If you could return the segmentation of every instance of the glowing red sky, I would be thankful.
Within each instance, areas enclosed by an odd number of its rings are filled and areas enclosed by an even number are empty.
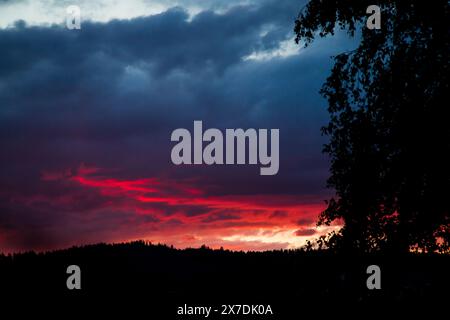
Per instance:
[[[55,171],[41,171],[40,182],[47,186],[45,193],[22,196],[13,196],[11,200],[27,208],[39,209],[41,213],[52,210],[58,212],[59,218],[49,217],[48,226],[44,228],[47,237],[51,237],[51,241],[34,241],[33,249],[42,249],[103,241],[116,242],[143,239],[158,243],[163,243],[180,247],[197,247],[205,244],[214,248],[222,247],[237,250],[261,250],[300,247],[307,240],[333,230],[335,227],[315,228],[318,213],[324,209],[324,203],[313,198],[307,199],[292,195],[259,194],[245,195],[209,195],[207,191],[200,188],[194,179],[178,180],[150,177],[130,179],[119,179],[108,176],[106,170],[82,165],[75,170]],[[6,247],[2,250],[20,250],[20,247],[10,248]],[[7,235],[11,244],[13,235]],[[62,190],[57,193],[47,190]]]

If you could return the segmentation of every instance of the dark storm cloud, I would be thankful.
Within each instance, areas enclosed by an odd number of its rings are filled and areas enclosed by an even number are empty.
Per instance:
[[[218,14],[211,11],[204,11],[193,17],[192,21],[188,21],[189,15],[183,8],[173,8],[161,14],[129,20],[114,20],[107,23],[84,23],[82,31],[69,31],[60,27],[38,27],[28,28],[20,23],[15,30],[7,29],[2,31],[0,42],[2,48],[9,48],[3,55],[0,74],[6,75],[28,67],[34,63],[45,60],[67,67],[79,63],[93,54],[101,52],[110,57],[118,59],[124,64],[140,61],[150,62],[157,70],[162,72],[179,68],[185,69],[203,67],[212,67],[224,68],[239,61],[243,56],[258,48],[267,49],[277,47],[280,40],[286,38],[295,16],[296,5],[271,1],[262,6],[239,6],[231,9],[224,14]],[[271,25],[272,29],[263,37],[258,37],[262,27]]]
[[[298,236],[311,236],[317,233],[317,230],[313,229],[309,229],[305,228],[306,229],[300,229],[296,231],[295,230],[295,235]]]
[[[125,178],[161,176],[181,180],[197,179],[191,184],[200,186],[210,195],[290,194],[319,201],[327,194],[324,188],[327,172],[327,158],[320,153],[324,139],[320,134],[320,126],[328,121],[324,102],[317,93],[331,66],[330,56],[349,47],[352,43],[338,35],[333,44],[322,45],[320,41],[298,55],[259,61],[243,59],[253,53],[278,49],[283,41],[291,38],[294,20],[302,4],[295,1],[263,1],[247,6],[236,6],[221,14],[206,10],[190,18],[183,8],[173,8],[157,15],[127,20],[114,20],[107,23],[84,22],[81,30],[68,30],[58,26],[46,27],[30,27],[18,22],[15,28],[0,29],[0,164],[0,206],[0,229],[8,231],[10,244],[20,248],[33,241],[42,248],[52,242],[71,241],[57,227],[70,225],[72,237],[82,229],[85,239],[88,234],[113,229],[113,224],[129,227],[137,218],[124,211],[98,215],[112,200],[105,195],[60,181],[42,181],[42,172],[48,170],[59,171],[77,167],[86,162],[110,171],[110,177]],[[179,127],[192,128],[193,120],[204,120],[204,127],[231,128],[281,128],[280,173],[269,180],[259,176],[257,167],[174,167],[170,162],[170,132]],[[200,206],[152,206],[157,211],[164,211],[168,217],[182,211],[185,216],[203,215],[208,210]],[[204,222],[234,219],[234,215],[222,213],[205,217]],[[102,219],[90,230],[83,229],[82,224],[97,219]],[[67,194],[75,198],[68,204],[56,201]],[[151,223],[159,220],[151,215],[140,222]],[[28,234],[27,238],[19,242],[20,234]]]
[[[299,219],[298,219],[296,223],[300,226],[309,225],[314,224],[316,220],[311,217],[304,217]]]
[[[86,136],[90,139],[135,136],[154,132],[171,124],[193,117],[208,117],[214,111],[220,111],[216,117],[220,119],[225,110],[232,112],[242,107],[242,102],[238,104],[223,97],[229,93],[223,90],[240,76],[234,72],[224,79],[224,73],[232,66],[241,65],[242,58],[255,50],[274,48],[289,35],[292,11],[286,11],[286,5],[270,5],[259,7],[238,7],[221,15],[209,11],[198,14],[190,22],[186,12],[181,9],[172,9],[159,15],[125,21],[112,21],[106,24],[84,23],[82,31],[72,32],[59,27],[47,28],[27,28],[23,26],[0,31],[0,47],[4,48],[0,62],[0,96],[3,106],[2,138],[14,129],[16,135],[31,135],[37,138]],[[258,35],[262,28],[270,24],[275,29],[262,38]]]
[[[225,211],[217,212],[209,215],[201,221],[206,223],[219,221],[234,220],[239,220],[242,218],[239,215],[231,213],[226,210]]]
[[[270,217],[273,218],[281,217],[285,217],[288,216],[288,212],[280,210],[277,210],[273,212]]]

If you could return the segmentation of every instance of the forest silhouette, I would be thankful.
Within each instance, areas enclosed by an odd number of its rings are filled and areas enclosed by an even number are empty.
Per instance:
[[[57,303],[72,309],[94,310],[113,314],[118,310],[150,315],[161,314],[160,319],[175,318],[176,307],[185,303],[210,304],[271,304],[277,319],[292,319],[290,315],[297,314],[306,307],[321,306],[348,306],[365,308],[380,305],[387,307],[407,307],[412,305],[433,306],[441,305],[448,299],[450,255],[411,253],[407,255],[365,254],[351,255],[337,254],[327,250],[279,250],[260,252],[238,252],[221,249],[213,250],[205,246],[195,249],[177,249],[164,245],[153,245],[142,240],[130,243],[91,245],[42,253],[31,252],[12,255],[0,255],[0,290],[3,302],[14,300],[44,303]],[[77,264],[81,270],[81,290],[68,290],[66,286],[67,266]],[[381,290],[369,290],[366,285],[367,267],[374,264],[381,268]]]

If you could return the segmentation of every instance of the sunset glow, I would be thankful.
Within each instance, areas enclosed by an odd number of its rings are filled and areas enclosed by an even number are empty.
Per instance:
[[[124,241],[143,239],[157,243],[163,243],[182,248],[187,247],[197,247],[205,244],[213,248],[222,247],[235,250],[257,250],[297,248],[305,244],[305,241],[326,233],[337,227],[315,228],[317,213],[324,209],[324,204],[294,196],[282,195],[242,195],[208,196],[207,190],[203,190],[191,181],[166,181],[158,178],[118,179],[105,176],[102,169],[88,167],[84,165],[75,170],[67,170],[63,172],[43,172],[40,179],[49,184],[73,187],[77,190],[52,199],[36,195],[31,198],[18,200],[29,206],[35,206],[43,202],[72,208],[77,206],[77,202],[92,195],[99,199],[98,203],[87,210],[85,220],[101,220],[104,212],[121,212],[129,215],[127,222],[131,225],[124,224],[116,226],[110,241]],[[134,221],[140,221],[138,225],[132,225]]]

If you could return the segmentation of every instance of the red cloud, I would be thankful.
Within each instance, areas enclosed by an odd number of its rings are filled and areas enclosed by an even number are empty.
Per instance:
[[[36,215],[37,225],[33,227],[33,232],[46,228],[41,232],[53,240],[52,244],[44,243],[26,249],[42,249],[102,241],[114,242],[141,239],[170,244],[180,247],[198,246],[204,244],[212,247],[245,250],[292,248],[302,245],[305,237],[314,237],[326,231],[317,231],[314,226],[317,216],[325,207],[321,200],[302,199],[294,195],[261,194],[239,195],[209,195],[208,190],[200,188],[200,180],[174,180],[166,178],[152,177],[126,179],[113,177],[109,171],[83,166],[81,168],[56,172],[42,171],[40,193],[29,195],[10,195],[15,210],[19,210]],[[25,229],[22,233],[31,232]]]

